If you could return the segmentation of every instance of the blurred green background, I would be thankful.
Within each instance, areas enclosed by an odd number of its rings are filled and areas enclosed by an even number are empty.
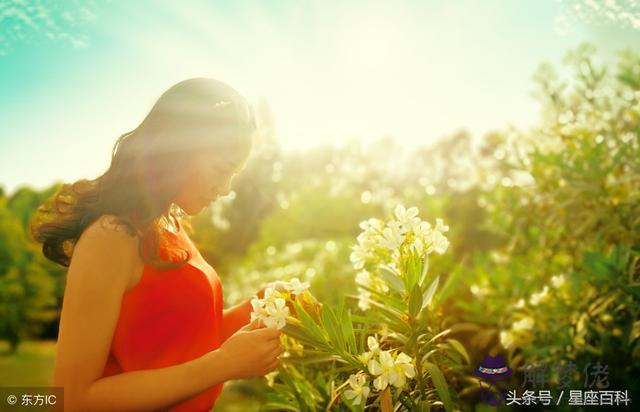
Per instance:
[[[449,251],[434,265],[443,277],[455,276],[454,289],[444,306],[446,316],[460,327],[456,332],[477,366],[485,354],[495,350],[507,352],[509,366],[516,370],[537,360],[552,364],[600,362],[607,365],[612,389],[628,390],[632,397],[640,394],[640,173],[640,47],[623,47],[626,43],[574,43],[550,62],[536,61],[537,68],[525,76],[535,99],[533,121],[503,126],[500,116],[510,118],[509,110],[490,114],[495,126],[479,135],[463,125],[435,139],[418,139],[411,145],[380,129],[375,140],[315,141],[313,147],[290,145],[291,126],[279,133],[273,107],[264,101],[256,107],[260,121],[260,138],[246,170],[235,181],[234,192],[191,219],[194,241],[223,279],[226,306],[250,297],[265,281],[295,277],[311,281],[311,292],[328,306],[344,300],[356,310],[354,272],[348,257],[362,221],[371,217],[385,218],[397,204],[419,207],[421,218],[432,221],[439,216],[451,227]],[[48,385],[52,374],[59,313],[64,290],[65,270],[47,261],[26,233],[31,214],[61,187],[60,179],[39,190],[26,183],[10,191],[0,188],[0,386]],[[215,410],[226,411],[257,409],[263,399],[264,379],[228,383]],[[570,2],[570,18],[601,22],[592,29],[601,32],[614,24],[637,37],[640,19],[636,6],[623,2],[616,19],[598,12],[574,11],[577,2]],[[477,391],[453,384],[462,402],[471,409],[481,406]],[[7,46],[8,18],[1,20],[5,36],[3,65],[19,39]],[[7,165],[12,156],[11,135],[4,131],[2,139]],[[483,54],[480,58],[508,68],[508,57]],[[465,78],[449,78],[443,83],[456,91]],[[492,101],[491,85],[481,98]],[[581,388],[581,376],[574,377],[577,386]],[[452,93],[449,99],[465,99]]]

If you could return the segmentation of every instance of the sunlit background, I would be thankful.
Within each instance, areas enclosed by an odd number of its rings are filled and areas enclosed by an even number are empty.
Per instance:
[[[464,127],[476,138],[491,129],[509,124],[528,126],[538,118],[538,109],[531,96],[531,74],[542,61],[558,61],[566,50],[582,41],[592,41],[606,56],[623,47],[640,43],[638,8],[635,2],[561,1],[350,1],[187,1],[4,1],[0,2],[0,125],[0,180],[9,193],[22,183],[42,188],[57,178],[67,180],[100,175],[108,165],[109,151],[118,135],[137,126],[161,92],[184,77],[204,76],[218,78],[232,85],[255,104],[264,100],[273,112],[279,142],[284,149],[300,149],[326,144],[339,145],[349,140],[371,141],[389,134],[405,147],[423,145]]]
[[[483,411],[478,379],[472,372],[488,353],[503,353],[519,389],[526,364],[536,362],[585,368],[598,362],[607,366],[610,390],[626,390],[637,405],[640,394],[640,117],[640,0],[406,1],[0,1],[0,386],[47,385],[51,382],[61,306],[65,290],[66,268],[47,260],[28,229],[36,210],[66,183],[99,176],[107,169],[116,137],[137,127],[164,89],[186,78],[206,76],[228,82],[255,105],[260,137],[247,167],[233,181],[233,191],[185,222],[194,245],[222,278],[225,308],[245,301],[267,282],[300,278],[324,307],[317,325],[310,320],[286,341],[289,354],[300,352],[273,375],[226,383],[215,411],[300,410],[357,410],[343,391],[353,370],[335,367],[336,356],[353,361],[374,334],[387,350],[406,350],[414,365],[427,367],[392,393],[396,410],[443,410]],[[373,384],[366,410],[379,410],[386,392]],[[583,388],[584,375],[572,374],[570,389]],[[331,344],[313,346],[316,327]],[[361,344],[336,350],[353,333]],[[425,221],[404,234],[396,231],[417,219]],[[344,328],[330,328],[333,315]],[[561,379],[559,371],[549,382],[554,385]]]

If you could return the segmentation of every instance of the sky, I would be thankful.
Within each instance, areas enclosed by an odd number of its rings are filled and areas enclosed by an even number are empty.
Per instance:
[[[391,134],[402,147],[426,146],[449,134],[465,129],[477,138],[489,131],[510,126],[527,129],[540,117],[531,76],[543,61],[558,65],[567,51],[585,41],[593,42],[605,59],[624,47],[640,47],[640,6],[636,0],[590,0],[310,1],[212,1],[0,0],[0,186],[10,193],[24,184],[41,190],[54,182],[98,177],[109,165],[111,150],[117,137],[138,125],[161,93],[173,84],[188,77],[211,77],[227,82],[255,104],[267,102],[274,116],[278,141],[285,150],[309,149],[321,145],[341,145],[353,139],[366,143]]]

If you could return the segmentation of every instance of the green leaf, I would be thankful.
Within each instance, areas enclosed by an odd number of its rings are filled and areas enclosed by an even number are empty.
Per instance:
[[[424,284],[428,271],[429,265],[429,255],[425,253],[425,258],[424,256],[422,271],[419,283],[421,287],[425,285]]]
[[[424,293],[422,301],[422,309],[430,304],[437,289],[437,288],[439,281],[439,276],[437,276],[431,283],[427,289]]]
[[[343,333],[345,337],[347,344],[349,353],[355,353],[359,351],[356,344],[355,336],[355,332],[353,326],[353,322],[351,318],[351,313],[350,309],[343,312],[342,322]]]
[[[632,295],[634,295],[636,299],[640,300],[640,285],[627,285],[621,284],[622,288],[627,292]]]
[[[326,332],[321,329],[298,302],[294,300],[293,303],[295,309],[304,327],[308,332],[312,334],[317,341],[325,343],[327,342]],[[321,310],[324,310],[325,306],[323,306]]]
[[[366,291],[370,292],[372,296],[383,303],[400,311],[404,311],[406,309],[406,305],[399,299],[391,294],[386,294],[367,287],[362,285],[358,285],[358,287]]]
[[[430,344],[443,337],[450,333],[451,333],[451,329],[446,329],[433,336],[427,343]]]
[[[467,363],[468,364],[470,364],[470,358],[465,348],[458,340],[452,338],[448,338],[450,339],[447,339],[447,343],[454,349],[463,356]]]
[[[321,314],[321,319],[324,327],[328,334],[329,342],[334,344],[337,349],[341,352],[345,352],[345,343],[342,334],[341,328],[339,324],[331,307],[325,305],[322,309]]]
[[[388,267],[384,265],[380,267],[380,274],[384,281],[385,280],[388,285],[400,293],[404,293],[405,289],[404,285],[400,277]]]
[[[430,410],[431,406],[429,402],[425,400],[426,401],[421,401],[418,405],[416,410],[419,412],[430,412]]]
[[[460,284],[458,281],[460,277],[463,272],[464,264],[464,258],[460,263],[455,269],[447,278],[439,293],[435,298],[434,303],[438,304],[446,300],[453,291],[455,286]]]
[[[409,332],[409,327],[403,318],[403,316],[406,317],[406,315],[392,308],[386,306],[380,303],[375,301],[370,301],[371,305],[375,306],[379,309],[376,314],[383,315],[388,322],[390,327],[395,330],[399,331],[403,333]]]
[[[426,361],[428,362],[424,362],[424,367],[429,373],[440,398],[444,405],[446,411],[453,411],[453,407],[449,391],[449,389],[443,374],[436,364]]]
[[[313,356],[306,355],[302,356],[290,356],[286,358],[282,358],[287,361],[285,362],[304,365],[305,364],[313,363],[313,364],[332,361],[345,362],[342,358],[337,355],[323,355]]]
[[[299,411],[299,408],[294,406],[282,403],[274,402],[270,402],[265,404],[263,407],[265,410],[286,411],[291,411],[295,412]]]
[[[376,324],[378,321],[375,319],[370,318],[372,317],[362,315],[354,314],[352,314],[351,317],[353,321],[358,322],[365,324]]]
[[[407,290],[412,290],[413,286],[417,284],[419,280],[421,272],[420,272],[422,264],[422,260],[416,251],[412,251],[409,259],[408,282],[407,280],[408,285]]]
[[[283,330],[286,334],[290,336],[299,341],[303,344],[307,346],[316,347],[320,347],[324,348],[325,344],[324,340],[319,340],[314,334],[303,328],[299,326],[291,324],[287,324]]]
[[[422,292],[419,284],[415,284],[411,292],[409,299],[409,308],[408,306],[410,316],[415,319],[422,308]]]

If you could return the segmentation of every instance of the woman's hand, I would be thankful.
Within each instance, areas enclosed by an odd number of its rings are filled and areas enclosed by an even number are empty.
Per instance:
[[[268,328],[263,326],[260,320],[256,320],[241,328],[234,334],[228,338],[218,350],[224,360],[224,367],[228,368],[229,372],[229,379],[246,379],[258,376],[262,376],[276,369],[280,363],[280,356],[282,349],[280,341],[281,331],[275,328]]]

